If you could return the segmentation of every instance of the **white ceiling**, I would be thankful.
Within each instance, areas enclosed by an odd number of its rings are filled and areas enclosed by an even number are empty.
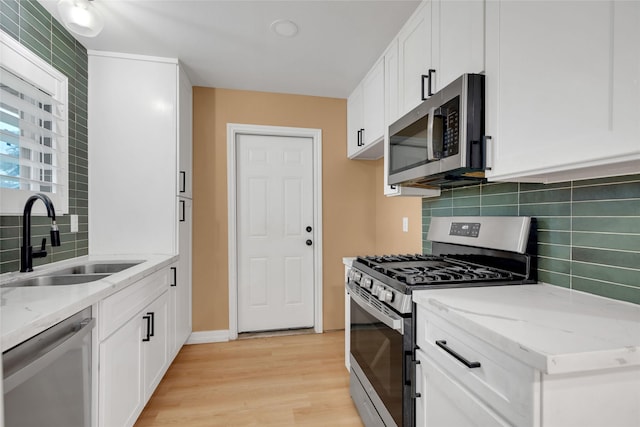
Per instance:
[[[385,49],[420,2],[415,0],[322,0],[269,1],[265,0],[244,1],[198,0],[94,0],[93,4],[105,18],[105,29],[95,38],[76,37],[89,49],[176,58],[182,62],[193,84],[201,86],[346,98]],[[299,27],[298,35],[292,38],[284,38],[270,31],[271,22],[279,19],[293,20]],[[39,0],[42,5],[57,18],[56,0]]]

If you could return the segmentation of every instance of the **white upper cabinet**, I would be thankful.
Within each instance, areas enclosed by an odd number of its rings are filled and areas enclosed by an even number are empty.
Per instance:
[[[486,175],[492,180],[551,182],[635,173],[640,170],[640,20],[640,2],[570,1],[536,2],[488,1],[486,13],[486,71],[487,133],[493,142],[488,156],[493,168]]]
[[[398,34],[399,64],[398,78],[399,117],[411,110],[435,92],[441,89],[464,73],[481,73],[484,69],[484,0],[452,1],[440,0],[424,1]]]
[[[402,29],[398,35],[398,59],[399,63],[398,76],[398,89],[399,117],[415,107],[427,96],[428,76],[428,70],[432,68],[432,30],[431,26],[432,16],[432,1],[426,1],[421,4]]]
[[[189,80],[184,72],[179,72],[179,87],[178,136],[178,180],[177,187],[178,191],[177,195],[181,197],[192,198],[192,182],[193,178],[192,169],[192,159],[193,155],[192,142],[192,126],[193,106],[192,87]]]
[[[382,142],[384,135],[385,124],[384,119],[384,61],[379,60],[347,100],[347,117],[348,136],[347,141],[348,157],[352,159],[379,159],[383,154]]]
[[[441,89],[465,73],[480,73],[484,71],[484,14],[485,0],[454,1],[441,0],[432,2],[432,29],[433,33],[432,46],[432,67],[435,71],[432,75],[431,87],[434,92]]]

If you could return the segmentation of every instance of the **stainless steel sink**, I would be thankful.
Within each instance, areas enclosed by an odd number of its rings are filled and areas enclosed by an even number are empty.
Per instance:
[[[106,261],[104,262],[90,262],[73,266],[66,267],[52,271],[47,274],[9,282],[2,285],[4,287],[53,286],[83,284],[99,280],[137,265],[144,261]]]
[[[133,261],[129,262],[90,262],[90,263],[72,266],[56,270],[48,274],[49,276],[72,275],[101,274],[111,275],[137,265],[141,263],[141,261]]]
[[[38,276],[26,279],[9,282],[3,285],[3,287],[20,287],[43,286],[50,286],[71,285],[91,282],[99,280],[109,276],[111,274],[73,274],[71,275],[48,275]]]

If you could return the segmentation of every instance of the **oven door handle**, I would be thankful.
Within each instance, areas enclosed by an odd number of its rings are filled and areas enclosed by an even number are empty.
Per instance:
[[[387,326],[403,334],[403,320],[400,316],[396,317],[383,313],[374,307],[358,295],[351,291],[350,293],[351,298],[363,309]]]

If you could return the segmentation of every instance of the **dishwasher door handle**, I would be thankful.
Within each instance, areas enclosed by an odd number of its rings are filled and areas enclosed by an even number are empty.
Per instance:
[[[35,359],[6,377],[3,382],[3,391],[5,394],[12,390],[16,387],[25,382],[34,375],[39,372],[76,345],[95,327],[95,318],[87,318],[79,322],[80,328],[72,333],[60,339],[56,346],[44,352]]]

